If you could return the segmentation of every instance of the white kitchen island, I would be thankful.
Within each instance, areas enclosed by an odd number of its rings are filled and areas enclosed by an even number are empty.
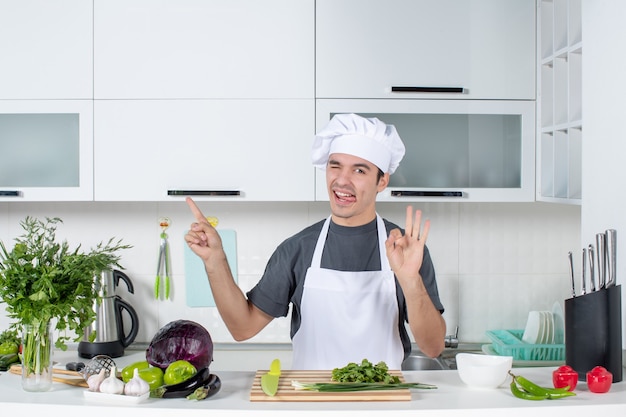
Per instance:
[[[3,415],[14,415],[18,413],[32,415],[100,416],[131,415],[135,417],[178,416],[285,416],[303,415],[316,416],[374,416],[379,417],[383,414],[397,416],[481,416],[508,417],[517,416],[530,417],[567,415],[568,417],[597,415],[608,416],[626,415],[626,382],[615,383],[608,394],[594,394],[588,391],[585,382],[580,382],[576,390],[577,396],[559,400],[529,401],[514,398],[506,384],[497,389],[472,389],[462,383],[456,371],[404,371],[406,381],[434,384],[439,388],[432,390],[413,390],[411,401],[393,402],[249,402],[249,396],[255,372],[233,371],[215,371],[222,381],[222,388],[214,397],[201,401],[192,401],[185,399],[150,399],[138,404],[126,404],[120,403],[104,404],[84,398],[85,389],[55,382],[51,391],[38,393],[26,392],[21,388],[21,376],[4,372],[0,373],[0,399]],[[514,372],[544,386],[550,386],[552,368],[538,368],[514,368]],[[115,359],[119,368],[145,358],[142,352],[135,352]],[[59,364],[71,361],[89,362],[69,352],[54,356]]]

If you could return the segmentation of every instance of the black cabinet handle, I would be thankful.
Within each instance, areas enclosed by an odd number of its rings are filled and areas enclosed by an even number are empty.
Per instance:
[[[438,87],[402,86],[392,86],[391,89],[392,92],[398,92],[421,93],[465,93],[465,89],[462,87]]]
[[[459,191],[420,191],[398,190],[391,191],[391,196],[396,197],[452,197],[456,198],[459,197],[463,197],[463,192]]]
[[[240,196],[241,192],[237,190],[168,190],[167,192],[169,196]]]
[[[19,197],[23,194],[19,191],[13,190],[0,190],[0,197]]]

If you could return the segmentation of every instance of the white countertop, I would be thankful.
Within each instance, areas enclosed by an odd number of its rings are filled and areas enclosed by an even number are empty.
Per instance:
[[[149,399],[139,404],[104,404],[84,399],[83,389],[55,382],[51,391],[38,393],[27,392],[22,389],[20,376],[4,372],[0,373],[0,399],[3,416],[27,411],[52,415],[101,416],[109,417],[110,413],[132,413],[133,417],[180,416],[182,411],[187,416],[231,416],[238,415],[265,416],[290,415],[341,416],[352,415],[380,417],[381,411],[395,415],[461,416],[515,416],[532,417],[563,415],[589,417],[590,413],[600,413],[604,416],[626,415],[626,382],[615,383],[608,394],[594,394],[588,391],[585,383],[580,381],[576,390],[577,396],[559,400],[527,401],[515,398],[510,392],[507,384],[497,389],[472,389],[462,383],[456,371],[404,371],[405,380],[438,385],[436,390],[413,390],[411,401],[393,402],[249,402],[249,395],[254,375],[253,371],[215,371],[222,381],[222,390],[213,397],[202,401],[192,401],[185,399]],[[515,372],[541,385],[551,386],[551,373],[553,368],[515,368]],[[119,368],[145,358],[143,352],[133,352],[115,360]],[[55,353],[55,359],[60,365],[72,361],[89,362],[70,352]]]

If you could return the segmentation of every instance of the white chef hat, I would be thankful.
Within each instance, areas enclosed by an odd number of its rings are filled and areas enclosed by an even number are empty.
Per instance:
[[[325,170],[330,154],[335,153],[343,153],[353,155],[371,162],[386,173],[393,174],[405,154],[405,147],[394,126],[386,124],[377,118],[365,118],[355,114],[337,114],[330,121],[327,126],[317,133],[314,139],[312,150],[312,161],[314,166]]]

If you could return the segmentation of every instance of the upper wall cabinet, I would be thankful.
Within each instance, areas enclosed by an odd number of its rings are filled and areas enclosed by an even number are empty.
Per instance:
[[[457,0],[375,0],[364,2],[360,0],[316,0],[316,98],[418,98],[535,100],[535,0],[483,0],[479,1]]]
[[[327,124],[333,115],[340,113],[357,113],[364,117],[375,117],[395,126],[405,145],[406,152],[398,168],[390,178],[389,186],[377,195],[378,201],[417,202],[431,201],[446,202],[523,202],[534,201],[535,181],[535,101],[525,100],[396,100],[334,99],[316,101],[316,125],[319,130]],[[316,200],[328,200],[324,170],[316,170]]]
[[[310,152],[314,127],[314,100],[95,100],[95,200],[100,201],[178,201],[188,195],[198,199],[209,199],[213,201],[313,201],[314,169],[310,162]]]
[[[95,54],[94,93],[96,99],[158,98],[312,98],[314,94],[314,0],[176,0],[95,0],[94,35]]]
[[[0,0],[0,99],[87,99],[93,97],[93,13],[91,1],[77,0],[22,0],[16,1]]]
[[[93,100],[0,100],[0,201],[88,201],[93,199]]]

